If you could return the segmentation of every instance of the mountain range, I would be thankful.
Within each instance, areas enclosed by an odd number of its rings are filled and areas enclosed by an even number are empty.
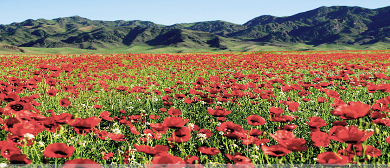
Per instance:
[[[324,44],[339,44],[356,45],[373,44],[379,42],[390,43],[390,6],[376,9],[369,9],[360,7],[338,6],[322,7],[312,10],[285,17],[278,17],[267,15],[257,17],[241,25],[219,20],[193,23],[183,23],[171,25],[161,25],[148,21],[142,21],[138,20],[128,21],[119,20],[115,21],[109,21],[91,20],[78,16],[67,17],[50,20],[40,19],[34,20],[30,19],[23,22],[0,25],[0,44],[7,46],[23,47],[54,48],[66,47],[96,50],[102,48],[129,47],[139,46],[166,47],[211,48],[209,49],[224,50],[228,49],[234,44],[246,43],[289,44],[302,43],[316,46]]]

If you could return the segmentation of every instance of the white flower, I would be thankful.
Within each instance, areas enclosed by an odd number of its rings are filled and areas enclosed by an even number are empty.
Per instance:
[[[24,133],[24,138],[28,139],[28,140],[36,138],[35,137],[33,134],[27,133],[25,135]]]
[[[83,147],[85,147],[87,142],[85,140],[82,144]]]
[[[190,127],[190,129],[194,129],[195,125],[194,123],[190,123],[189,122],[188,127]]]
[[[121,134],[121,130],[117,128],[116,128],[111,131],[115,134]]]
[[[45,145],[44,142],[40,141],[37,143],[42,147],[46,146]]]
[[[7,164],[5,163],[0,163],[0,168],[6,168],[7,166]]]
[[[198,138],[204,140],[202,139],[206,139],[206,134],[197,134],[197,136]]]

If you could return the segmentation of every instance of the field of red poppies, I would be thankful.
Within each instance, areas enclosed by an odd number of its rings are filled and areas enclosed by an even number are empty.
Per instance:
[[[390,163],[390,121],[389,115],[390,93],[390,51],[377,51],[288,52],[201,53],[183,54],[53,55],[2,55],[0,61],[0,120],[1,128],[0,135],[1,163],[10,164],[184,164],[381,164]]]

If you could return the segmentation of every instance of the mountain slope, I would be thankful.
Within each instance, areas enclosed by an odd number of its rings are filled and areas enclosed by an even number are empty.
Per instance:
[[[337,6],[323,7],[286,17],[278,17],[267,15],[257,17],[242,25],[221,21],[214,21],[176,24],[168,26],[156,24],[152,22],[136,20],[132,21],[105,21],[91,20],[77,16],[68,17],[49,20],[42,19],[34,20],[30,19],[20,23],[14,23],[7,25],[0,25],[0,43],[3,44],[24,47],[55,48],[68,47],[87,49],[111,48],[122,47],[145,46],[165,47],[163,46],[177,47],[200,48],[228,49],[230,44],[235,44],[253,42],[260,42],[269,44],[278,43],[303,43],[312,45],[329,44],[346,44],[350,45],[371,44],[379,42],[390,43],[390,7],[375,9],[368,9],[359,7]]]

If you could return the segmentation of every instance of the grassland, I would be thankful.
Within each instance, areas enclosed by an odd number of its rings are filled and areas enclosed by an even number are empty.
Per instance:
[[[325,44],[318,46],[310,45],[299,43],[295,44],[275,43],[257,43],[253,42],[237,43],[227,43],[229,49],[223,50],[211,48],[196,48],[176,47],[172,46],[164,47],[143,46],[139,45],[129,47],[123,46],[108,48],[99,48],[96,50],[83,49],[66,47],[64,48],[47,48],[25,47],[19,47],[22,49],[28,54],[79,54],[83,53],[96,54],[109,54],[132,53],[183,53],[206,52],[236,52],[259,51],[320,51],[343,50],[385,50],[390,49],[390,44],[384,43],[380,43],[361,45],[345,45]],[[22,53],[18,50],[13,50],[2,48],[0,48],[0,54],[11,54]]]

